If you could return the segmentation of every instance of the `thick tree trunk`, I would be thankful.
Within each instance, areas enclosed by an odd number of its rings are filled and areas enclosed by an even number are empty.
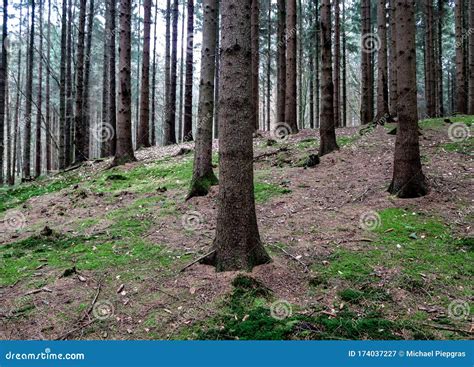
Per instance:
[[[321,7],[321,34],[322,56],[322,76],[321,91],[322,95],[321,108],[320,145],[319,150],[319,155],[322,156],[332,152],[333,151],[339,149],[336,140],[334,114],[334,90],[332,66],[331,18],[331,5],[330,0],[323,0]]]
[[[203,4],[203,12],[204,16],[203,25],[203,37],[201,53],[201,74],[199,90],[198,120],[197,124],[193,176],[189,193],[187,198],[207,195],[209,187],[217,183],[217,179],[213,172],[212,163],[212,126],[214,111],[214,100],[215,60],[214,49],[215,51],[217,32],[217,17],[216,0],[205,0]]]
[[[170,76],[169,91],[168,104],[166,108],[166,119],[164,132],[164,145],[176,144],[176,134],[175,130],[176,126],[176,97],[177,75],[177,49],[178,27],[178,0],[173,0],[172,17],[172,41],[170,65]]]
[[[378,38],[380,42],[378,53],[378,66],[377,89],[377,114],[376,121],[383,122],[389,117],[389,106],[388,83],[388,69],[387,46],[387,36],[386,25],[387,21],[386,10],[386,0],[378,0],[377,12]]]
[[[109,1],[110,21],[110,28],[109,35],[110,33],[109,52],[109,66],[108,70],[109,74],[109,94],[108,109],[109,127],[108,125],[109,133],[105,136],[110,137],[107,143],[109,146],[109,155],[115,156],[116,152],[117,142],[117,110],[116,95],[117,91],[116,84],[116,32],[117,34],[116,25],[116,14],[117,0],[106,0]]]
[[[7,41],[6,43],[8,32],[7,26],[8,18],[8,0],[3,0],[3,15],[2,38],[2,47],[0,65],[0,186],[4,183],[3,167],[4,167],[4,130],[6,118],[7,89],[7,74],[8,64]],[[9,131],[7,129],[7,135],[9,135]]]
[[[46,102],[45,106],[46,112],[46,172],[49,173],[52,171],[52,163],[53,159],[52,154],[52,136],[53,132],[51,128],[51,108],[50,104],[51,98],[51,88],[50,84],[51,74],[51,13],[51,0],[48,0],[48,18],[47,22],[48,26],[47,35],[47,62],[46,89]]]
[[[427,192],[427,185],[422,170],[419,145],[417,95],[416,76],[415,11],[414,0],[397,0],[396,16],[397,28],[397,64],[398,86],[400,93],[404,96],[398,102],[398,109],[399,125],[397,129],[394,162],[393,179],[388,192],[401,198],[410,198],[424,196]]]
[[[361,105],[361,124],[366,124],[372,122],[373,118],[373,94],[372,71],[373,67],[372,62],[372,54],[375,50],[373,42],[373,36],[371,32],[371,19],[370,0],[361,0],[361,12],[362,28],[361,47],[362,51],[361,56],[361,74],[362,78]]]
[[[456,98],[455,96],[456,104],[456,113],[467,114],[467,102],[465,66],[465,57],[463,25],[463,12],[464,0],[455,0],[455,17],[456,53]]]
[[[188,0],[187,9],[187,35],[186,64],[185,93],[183,135],[184,136],[183,141],[193,141],[192,127],[193,107],[193,57],[194,41],[193,43],[194,35],[194,0]]]
[[[309,125],[310,129],[314,129],[314,81],[315,73],[314,66],[315,44],[314,40],[315,36],[315,24],[318,20],[315,21],[314,16],[313,1],[310,1],[309,6],[309,10],[310,14],[309,23],[310,32],[309,39],[309,45],[310,49],[309,58],[309,102],[310,100],[309,107]]]
[[[156,0],[155,2],[154,25],[154,33],[153,50],[152,73],[152,86],[151,109],[151,127],[150,125],[151,133],[151,145],[154,146],[156,145],[156,109],[155,105],[156,103],[155,99],[156,91],[156,49],[157,33],[158,11],[158,4]]]
[[[38,86],[37,103],[36,128],[35,151],[35,178],[39,177],[41,174],[42,152],[42,136],[41,132],[42,116],[42,87],[43,53],[43,0],[39,0],[39,46],[38,53],[39,51],[38,70]]]
[[[220,78],[220,2],[221,1],[217,0],[216,5],[216,9],[217,33],[216,37],[215,60],[215,80],[214,107],[214,124],[213,128],[214,132],[214,138],[216,139],[218,138],[219,124],[219,87],[218,89]]]
[[[396,0],[389,0],[390,2],[390,49],[389,47],[390,53],[389,73],[390,83],[390,116],[395,118],[396,114],[398,101],[397,78],[396,55],[396,15]]]
[[[432,118],[436,116],[436,99],[435,60],[434,47],[435,49],[434,36],[434,25],[433,4],[433,0],[425,0],[425,22],[426,28],[425,41],[426,62],[425,64],[426,68],[425,73],[425,89],[426,111],[429,118]]]
[[[469,78],[469,99],[468,106],[470,115],[474,115],[474,2],[471,0],[469,7],[469,28],[471,31],[469,34],[469,71],[470,69]]]
[[[134,155],[132,137],[132,119],[131,72],[131,0],[120,0],[120,33],[119,56],[119,78],[118,98],[119,102],[118,106],[117,123],[117,141],[116,152],[113,163],[114,166],[125,164],[136,160]]]
[[[341,102],[340,93],[340,33],[340,5],[339,0],[334,0],[335,31],[334,32],[334,79],[334,121],[335,127],[341,127],[340,116],[340,106]]]
[[[32,107],[33,74],[34,64],[34,41],[35,1],[31,1],[31,19],[29,39],[28,50],[28,64],[25,99],[25,125],[24,129],[25,133],[24,143],[23,172],[23,177],[28,180],[31,176],[31,129]]]
[[[84,66],[84,70],[83,113],[84,137],[83,135],[84,143],[84,150],[87,154],[87,158],[91,157],[90,156],[90,105],[89,95],[90,81],[92,41],[93,26],[94,16],[94,0],[89,0],[89,6],[88,23],[86,43],[85,59]]]
[[[277,123],[285,122],[285,109],[286,87],[286,0],[278,0],[278,19],[277,42],[277,116]]]
[[[295,31],[297,26],[296,5],[296,0],[287,0],[287,16],[286,33],[287,43],[286,66],[286,87],[285,110],[285,121],[291,129],[291,133],[298,133],[297,118],[297,59],[296,61],[297,53],[297,32]]]
[[[180,90],[179,99],[178,124],[178,132],[177,141],[180,142],[183,137],[183,116],[184,94],[184,65],[185,61],[184,50],[186,42],[184,42],[185,16],[184,17],[186,6],[186,1],[183,1],[182,11],[181,32],[181,54],[180,61],[179,84],[179,92]]]
[[[110,51],[109,46],[111,37],[110,30],[110,0],[105,0],[105,26],[106,34],[104,38],[103,49],[104,50],[103,57],[102,89],[102,103],[101,126],[101,134],[96,133],[95,137],[100,144],[101,153],[101,157],[106,157],[110,155],[110,141],[101,138],[107,129],[110,123],[109,114],[109,88],[110,84],[109,77],[110,72],[109,69],[110,65],[109,56]]]
[[[259,19],[260,15],[260,11],[259,0],[251,0],[251,42],[252,64],[251,62],[252,70],[251,69],[252,77],[252,97],[251,102],[253,110],[250,122],[255,130],[259,130],[259,64],[260,60],[259,53],[259,39],[260,33],[259,31],[260,23]]]
[[[305,96],[303,92],[303,58],[304,60],[303,42],[304,38],[302,20],[302,0],[297,0],[297,39],[300,39],[297,43],[297,89],[298,87],[297,95],[297,125],[299,129],[304,129],[304,118],[305,114],[306,100]]]
[[[151,16],[152,0],[144,0],[144,30],[142,66],[141,92],[140,103],[140,120],[138,129],[137,144],[137,148],[144,147],[150,147],[149,124],[149,114],[150,98],[149,87],[150,83],[149,79],[150,49]]]
[[[253,177],[253,148],[252,135],[254,127],[243,122],[250,120],[252,112],[251,100],[252,96],[251,69],[250,4],[250,0],[239,0],[237,1],[225,1],[221,4],[222,14],[221,74],[220,125],[219,130],[220,180],[216,234],[214,242],[214,253],[205,261],[216,266],[217,271],[250,270],[255,266],[269,262],[270,258],[262,245],[259,234],[255,209]]]

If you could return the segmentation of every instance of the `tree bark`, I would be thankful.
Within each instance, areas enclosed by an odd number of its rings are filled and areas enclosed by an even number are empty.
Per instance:
[[[108,70],[109,74],[109,98],[108,105],[109,113],[108,111],[109,125],[110,134],[105,134],[110,138],[107,143],[109,146],[109,155],[115,156],[117,147],[117,106],[116,99],[117,97],[116,78],[116,12],[117,0],[106,0],[109,1],[110,21],[109,61],[109,66]]]
[[[90,105],[89,95],[90,81],[92,41],[93,26],[94,16],[94,0],[89,0],[89,4],[88,25],[87,31],[86,46],[84,66],[84,73],[83,108],[84,142],[84,150],[87,154],[87,158],[91,157],[90,156]]]
[[[47,60],[48,68],[47,66],[46,85],[46,100],[45,104],[46,114],[46,172],[49,173],[52,171],[52,137],[51,137],[53,133],[51,127],[51,108],[50,104],[51,98],[51,88],[50,84],[51,74],[51,13],[51,0],[48,0],[48,9],[47,22],[48,26],[47,33]]]
[[[346,12],[345,1],[347,0],[342,0],[342,8],[343,6],[342,15],[343,28],[342,31],[342,114],[341,127],[345,127],[347,124],[347,56],[346,52],[347,48],[346,22]]]
[[[6,118],[7,88],[7,79],[8,61],[7,44],[8,30],[7,26],[8,18],[8,0],[3,0],[3,15],[2,38],[2,48],[0,64],[0,185],[4,184],[3,166],[4,168],[4,130]],[[7,128],[7,133],[9,136],[9,132]]]
[[[110,0],[105,0],[105,34],[103,46],[104,53],[103,54],[103,62],[102,85],[102,103],[101,126],[101,131],[105,132],[110,123],[109,116],[109,88],[110,84],[109,77],[110,72],[109,71],[110,63],[109,58],[110,48],[109,46],[111,38],[110,29]],[[109,142],[102,139],[102,132],[100,138],[97,133],[95,138],[99,137],[99,139],[97,139],[100,144],[101,153],[101,157],[106,157],[110,155],[110,146]]]
[[[73,157],[72,142],[74,114],[73,107],[73,88],[72,65],[73,54],[72,47],[73,40],[72,39],[73,28],[74,26],[72,12],[72,1],[70,0],[68,2],[67,44],[66,49],[66,118],[65,141],[65,168],[71,165]]]
[[[334,41],[335,41],[334,48],[334,121],[335,127],[341,127],[340,116],[340,106],[341,102],[340,93],[340,35],[340,4],[339,0],[334,0],[334,10],[335,22]]]
[[[253,142],[252,136],[254,127],[244,122],[250,120],[252,112],[251,100],[252,96],[251,67],[250,0],[240,0],[236,1],[225,1],[221,3],[222,15],[221,71],[220,114],[219,138],[220,144],[220,180],[216,234],[213,254],[204,262],[214,264],[217,271],[250,270],[255,266],[271,261],[261,242],[258,229],[255,208],[253,176]]]
[[[397,78],[396,57],[396,25],[396,0],[390,0],[390,54],[389,73],[390,83],[390,116],[395,118],[396,114],[398,101]]]
[[[253,110],[253,114],[251,116],[251,123],[255,130],[259,130],[259,64],[260,60],[259,53],[259,39],[260,33],[259,31],[260,23],[259,19],[260,15],[260,11],[259,0],[251,0],[251,48],[252,60],[251,64],[252,82],[252,97],[251,101]]]
[[[332,52],[331,29],[331,5],[330,0],[323,0],[321,7],[321,34],[322,56],[322,74],[321,93],[322,91],[321,112],[320,141],[319,154],[321,156],[325,155],[339,149],[336,141],[334,113],[334,90],[332,64]]]
[[[438,39],[437,37],[438,45],[438,62],[437,60],[438,74],[438,108],[439,112],[438,113],[439,116],[444,116],[445,112],[444,103],[444,94],[443,87],[444,89],[443,74],[443,25],[444,7],[443,0],[438,0],[438,18],[437,22],[438,26]]]
[[[193,141],[192,127],[193,107],[193,59],[194,41],[193,43],[194,35],[194,0],[187,0],[187,41],[186,55],[185,88],[184,119],[183,130],[183,141]]]
[[[198,121],[197,120],[195,151],[193,171],[193,176],[189,193],[187,198],[189,199],[195,196],[203,196],[207,194],[211,185],[217,184],[217,179],[213,172],[212,163],[212,125],[214,112],[215,66],[215,52],[217,33],[217,17],[216,0],[205,0],[203,4],[203,12],[204,16],[203,25],[203,37],[201,53],[201,74],[199,90]]]
[[[172,11],[172,42],[170,66],[170,84],[168,105],[166,109],[167,113],[165,125],[165,130],[164,145],[176,144],[176,134],[175,130],[176,126],[176,97],[177,75],[177,49],[178,27],[178,0],[174,0]]]
[[[132,100],[131,95],[131,11],[131,0],[120,0],[120,33],[119,56],[119,71],[120,79],[118,91],[118,98],[119,102],[117,118],[117,141],[116,152],[112,166],[120,165],[137,160],[134,155],[132,137],[132,108],[131,104]]]
[[[436,92],[435,67],[435,56],[434,51],[435,47],[434,36],[434,29],[433,0],[425,0],[425,23],[426,27],[425,40],[426,63],[425,64],[426,68],[425,75],[425,89],[426,111],[429,118],[432,118],[436,116],[436,97],[435,90]]]
[[[42,136],[41,132],[42,114],[42,97],[43,57],[43,0],[39,0],[39,46],[38,53],[39,51],[38,70],[38,77],[37,112],[36,119],[35,160],[35,179],[41,175],[42,151]]]
[[[152,0],[144,0],[144,27],[143,31],[144,36],[143,43],[141,87],[140,108],[140,121],[138,129],[137,144],[137,148],[144,147],[150,147],[149,121],[150,117],[150,94],[149,87],[150,83],[149,79],[150,69],[149,71],[150,61],[150,43],[151,21],[151,14]]]
[[[291,129],[291,133],[298,133],[297,118],[297,59],[296,61],[297,53],[297,34],[296,29],[297,25],[296,6],[296,0],[287,0],[287,14],[286,35],[287,43],[286,66],[286,87],[285,110],[285,121]]]
[[[309,7],[310,16],[309,21],[309,26],[310,30],[309,43],[310,50],[309,57],[309,98],[310,102],[309,109],[309,125],[310,129],[314,129],[315,122],[314,115],[314,86],[315,70],[314,66],[315,50],[315,43],[314,41],[316,32],[315,31],[315,25],[318,20],[315,20],[314,17],[315,10],[313,9],[314,3],[310,0]]]
[[[285,122],[285,109],[286,87],[286,0],[278,0],[278,21],[277,54],[278,52],[277,59],[277,123]]]
[[[156,145],[156,110],[155,106],[156,102],[155,100],[156,90],[156,46],[157,36],[158,8],[158,4],[156,0],[155,2],[154,25],[154,32],[153,51],[152,74],[152,86],[151,109],[151,127],[150,125],[151,133],[151,145],[154,146]]]
[[[398,86],[400,93],[404,96],[398,102],[398,112],[399,122],[397,130],[394,161],[393,178],[388,192],[401,198],[410,198],[424,196],[428,191],[421,164],[419,143],[418,128],[417,90],[416,79],[416,49],[415,36],[416,32],[414,0],[397,0],[396,16],[397,28],[397,64]]]
[[[455,0],[455,25],[456,47],[455,49],[456,53],[456,98],[455,96],[456,104],[456,113],[465,114],[467,113],[467,95],[466,91],[465,58],[464,42],[463,23],[463,12],[464,0]]]
[[[373,67],[372,62],[372,54],[375,50],[371,41],[374,37],[371,33],[371,19],[370,0],[361,0],[362,37],[361,38],[362,42],[361,65],[362,84],[361,101],[361,124],[366,124],[372,122],[373,118],[373,100],[372,95],[373,85],[371,76]]]
[[[471,31],[469,34],[469,71],[470,69],[469,78],[469,114],[474,116],[474,4],[472,0],[471,0],[469,8],[469,28]]]
[[[377,89],[377,114],[376,121],[384,122],[389,116],[389,106],[388,83],[388,68],[387,45],[387,34],[386,25],[387,21],[386,6],[387,0],[378,0],[377,12],[378,38],[380,42],[378,54],[378,66]]]
[[[170,124],[172,123],[168,119],[171,112],[170,96],[171,84],[171,0],[167,0],[165,19],[166,24],[165,27],[166,28],[165,35],[165,112],[164,110],[165,119],[161,137],[163,146],[169,144],[170,137],[171,133],[171,129]]]
[[[179,84],[179,88],[180,92],[179,99],[178,124],[178,133],[177,140],[178,142],[182,141],[183,135],[183,116],[184,94],[184,65],[185,61],[184,50],[186,42],[184,42],[185,16],[184,17],[186,6],[186,1],[183,1],[182,11],[181,32],[181,54],[180,61]]]

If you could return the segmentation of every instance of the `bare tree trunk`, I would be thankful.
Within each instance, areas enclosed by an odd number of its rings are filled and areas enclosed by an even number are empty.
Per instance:
[[[3,0],[3,15],[2,38],[2,48],[0,64],[0,185],[4,184],[3,166],[4,168],[4,130],[6,118],[6,106],[8,98],[7,97],[7,74],[8,64],[7,41],[8,31],[7,27],[8,17],[8,0]],[[7,133],[9,136],[9,132],[7,129]]]
[[[214,138],[216,139],[218,138],[219,124],[219,90],[218,85],[219,87],[220,73],[220,2],[221,1],[217,0],[216,4],[217,32],[216,38],[215,59],[216,68],[215,71],[215,76],[214,111]]]
[[[141,91],[140,104],[140,120],[138,129],[137,144],[137,148],[144,147],[150,147],[149,124],[149,112],[150,98],[149,87],[150,83],[149,79],[150,49],[151,16],[152,0],[144,0],[144,35],[143,46],[142,69]]]
[[[36,127],[36,137],[35,141],[36,145],[35,154],[35,178],[39,177],[41,174],[42,152],[41,130],[42,116],[42,80],[43,58],[43,0],[39,0],[39,49],[38,72],[38,89],[37,104]]]
[[[373,104],[372,93],[373,85],[371,77],[372,63],[372,53],[374,49],[370,39],[374,36],[371,33],[371,21],[370,0],[361,0],[361,5],[362,35],[361,39],[362,51],[361,60],[362,58],[361,67],[362,80],[361,105],[361,124],[366,124],[372,121],[373,111]]]
[[[184,39],[185,15],[186,1],[183,1],[182,11],[181,32],[181,51],[180,64],[179,87],[180,92],[179,99],[178,124],[178,133],[177,140],[178,142],[182,141],[183,135],[183,117],[184,95],[184,87],[183,83],[184,75],[184,58],[185,60],[184,52],[185,44]]]
[[[315,52],[316,50],[315,59],[315,127],[320,128],[320,72],[321,38],[320,18],[319,9],[319,0],[315,0],[315,28],[316,26],[315,33],[316,31],[315,38]]]
[[[116,152],[112,166],[122,165],[136,160],[134,155],[132,137],[132,111],[131,78],[131,8],[131,0],[120,0],[120,34],[119,57],[119,63],[120,79],[118,91],[119,102],[117,120],[117,141]]]
[[[59,136],[59,170],[64,170],[66,167],[66,126],[67,122],[66,113],[66,76],[67,42],[67,0],[62,0],[62,10],[61,33],[61,48],[60,71],[60,101]]]
[[[259,31],[260,23],[259,19],[260,15],[260,11],[259,0],[251,0],[251,47],[252,61],[251,65],[252,81],[252,97],[251,102],[253,110],[253,114],[251,116],[251,123],[255,130],[259,130],[259,64],[260,60],[259,53],[259,39],[260,33]]]
[[[219,140],[220,144],[220,180],[216,234],[213,246],[215,250],[206,262],[215,265],[217,271],[250,270],[255,266],[269,262],[270,258],[262,245],[259,234],[255,209],[253,177],[253,148],[252,135],[254,127],[241,121],[249,121],[253,112],[250,102],[252,95],[251,68],[251,44],[250,27],[251,9],[247,0],[226,1],[221,4],[222,14],[222,57],[220,114]]]
[[[397,49],[396,40],[397,29],[396,18],[396,0],[390,0],[390,49],[390,65],[389,69],[390,85],[390,116],[395,117],[396,115],[398,100],[397,75],[396,58],[396,47]]]
[[[443,0],[438,0],[438,19],[437,24],[438,22],[438,60],[437,64],[438,68],[438,96],[439,116],[444,116],[445,112],[444,103],[444,93],[443,88],[444,84],[443,79],[443,64],[442,60],[443,56],[443,21],[444,7]]]
[[[84,143],[84,150],[87,154],[87,158],[89,158],[91,149],[90,144],[90,102],[89,98],[90,78],[91,61],[92,39],[93,28],[94,14],[94,0],[89,0],[89,9],[88,20],[87,37],[85,57],[84,68],[84,77],[83,116],[83,120],[84,128],[83,126],[84,136],[83,135]]]
[[[474,116],[474,2],[471,0],[469,4],[469,28],[471,31],[469,34],[469,68],[470,72],[469,75],[469,114]]]
[[[464,43],[463,22],[463,8],[464,4],[463,0],[455,0],[455,23],[456,45],[456,109],[456,113],[467,114],[467,96],[466,92],[465,57]]]
[[[66,120],[65,143],[65,167],[69,167],[71,165],[73,157],[72,143],[73,127],[74,116],[73,109],[73,92],[72,69],[72,60],[73,56],[72,47],[72,36],[74,24],[73,25],[72,6],[72,1],[69,0],[68,5],[68,20],[67,39],[66,62]]]
[[[271,48],[272,30],[271,23],[272,5],[270,2],[268,5],[267,29],[267,80],[266,78],[267,86],[267,103],[266,107],[267,111],[266,115],[266,130],[270,132],[271,110]],[[265,125],[265,120],[264,123]]]
[[[389,116],[389,106],[388,83],[388,67],[387,44],[387,32],[386,27],[387,19],[386,8],[387,0],[378,0],[377,13],[377,20],[378,30],[377,34],[380,41],[378,52],[378,68],[377,91],[377,112],[376,121],[385,121]]]
[[[28,65],[26,85],[25,106],[25,136],[24,140],[23,175],[24,179],[30,179],[31,175],[31,129],[32,107],[33,74],[34,51],[34,31],[35,9],[35,1],[31,1],[31,20],[29,40],[28,51]]]
[[[297,34],[296,29],[297,25],[296,8],[296,0],[287,0],[287,21],[286,28],[287,36],[286,75],[286,88],[285,111],[285,121],[291,130],[291,133],[298,133],[297,118],[297,62],[296,58],[297,54]]]
[[[170,112],[171,105],[170,104],[171,77],[171,0],[167,0],[166,12],[165,16],[166,20],[165,43],[165,98],[164,125],[162,129],[162,133],[161,142],[163,145],[167,145],[170,139],[171,129],[168,123],[168,119]]]
[[[415,12],[414,0],[397,0],[396,16],[397,28],[397,63],[398,89],[403,92],[403,97],[398,102],[398,110],[399,124],[397,131],[394,160],[393,179],[388,191],[392,194],[402,198],[410,198],[424,196],[427,192],[427,185],[422,170],[420,155],[418,128],[418,119],[416,73]]]
[[[95,137],[100,144],[101,154],[100,152],[101,157],[106,157],[110,155],[110,140],[104,139],[102,138],[110,125],[109,112],[109,89],[110,83],[109,78],[110,70],[109,72],[110,63],[109,59],[111,36],[110,29],[111,31],[110,20],[110,0],[105,0],[105,33],[103,48],[104,51],[103,56],[102,90],[102,97],[101,134],[95,133]]]
[[[140,11],[142,3],[142,0],[138,0],[138,15],[136,18],[136,34],[138,38],[137,47],[137,61],[136,66],[137,64],[136,72],[137,70],[136,81],[136,91],[135,114],[135,118],[133,126],[134,128],[134,134],[136,147],[138,147],[138,139],[140,119],[140,74],[141,54],[140,50],[141,24]],[[133,21],[133,9],[132,11],[132,23]],[[132,112],[133,110],[133,104],[132,106]]]
[[[297,85],[298,91],[297,96],[297,125],[299,129],[304,129],[304,121],[306,101],[303,92],[303,69],[302,64],[304,57],[303,47],[304,34],[303,36],[302,15],[302,0],[297,0],[297,36],[299,40],[297,44]]]
[[[50,84],[51,72],[51,11],[51,0],[48,0],[48,13],[47,20],[48,24],[47,37],[47,62],[46,89],[46,100],[45,104],[46,114],[46,170],[49,174],[52,170],[52,142],[51,117],[51,108],[50,104],[51,98],[51,88]]]
[[[277,61],[277,123],[285,122],[285,110],[286,88],[286,0],[278,0],[278,21],[277,54],[278,52]]]
[[[435,66],[434,49],[435,45],[434,40],[434,31],[433,0],[425,0],[425,26],[426,24],[425,44],[426,60],[425,97],[427,108],[427,115],[431,118],[436,117],[436,104],[435,91],[436,87],[435,72]]]
[[[166,109],[167,113],[165,125],[165,132],[164,145],[176,144],[176,108],[177,64],[177,49],[178,27],[178,0],[173,0],[172,17],[172,42],[170,66],[170,76],[169,103]]]
[[[342,16],[343,27],[342,32],[342,114],[341,127],[345,127],[347,124],[347,56],[346,52],[347,48],[346,22],[346,14],[345,1],[347,0],[342,0],[343,11]]]
[[[152,70],[152,86],[151,109],[151,145],[154,146],[156,145],[156,123],[155,121],[156,117],[155,106],[156,100],[155,102],[156,88],[156,43],[157,39],[158,5],[157,1],[155,1],[154,27],[153,55]]]
[[[207,195],[209,189],[212,185],[217,184],[217,179],[213,172],[212,163],[212,126],[214,111],[214,103],[215,57],[214,53],[216,45],[217,31],[217,15],[216,0],[204,0],[203,7],[204,18],[203,22],[203,40],[201,52],[201,74],[199,92],[198,120],[197,124],[193,176],[189,193],[187,199],[197,196],[202,196]]]
[[[193,41],[194,35],[194,0],[187,0],[187,35],[186,64],[185,92],[184,115],[183,141],[193,141],[192,127],[193,105],[193,53],[194,45]]]
[[[108,115],[110,127],[108,127],[111,132],[105,136],[110,137],[108,144],[110,144],[109,155],[115,156],[117,147],[117,110],[116,95],[117,91],[116,84],[116,22],[116,12],[117,0],[107,0],[109,3],[110,29],[109,56],[109,66],[108,70],[109,74],[109,97],[108,106],[109,110]]]
[[[340,114],[340,106],[341,102],[340,93],[340,7],[339,0],[334,0],[335,27],[334,38],[335,42],[334,51],[334,121],[335,127],[341,127]]]

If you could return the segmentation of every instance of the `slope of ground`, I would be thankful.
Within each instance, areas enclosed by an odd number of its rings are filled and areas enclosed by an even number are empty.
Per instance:
[[[218,187],[213,187],[209,196],[184,201],[192,170],[192,155],[181,149],[192,145],[145,149],[137,153],[138,162],[110,170],[107,161],[91,162],[81,168],[50,178],[0,191],[0,339],[25,339],[335,339],[454,339],[472,337],[473,274],[474,268],[472,221],[472,164],[473,138],[468,136],[474,117],[456,117],[448,124],[441,119],[421,121],[422,162],[432,191],[425,198],[406,200],[397,199],[386,192],[391,176],[395,136],[388,134],[396,125],[368,129],[362,136],[356,128],[337,129],[340,151],[322,158],[319,165],[305,169],[305,159],[318,151],[317,132],[305,130],[287,140],[273,143],[269,134],[255,139],[255,192],[261,237],[273,259],[271,263],[255,268],[252,274],[216,273],[213,268],[199,264],[185,266],[209,251],[214,234]]]

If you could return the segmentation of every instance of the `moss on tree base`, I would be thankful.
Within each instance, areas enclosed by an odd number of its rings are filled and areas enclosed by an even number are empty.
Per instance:
[[[209,189],[213,186],[218,184],[218,179],[212,171],[206,175],[202,177],[197,178],[193,178],[191,183],[190,190],[186,198],[188,200],[194,197],[201,196],[205,196],[209,193]]]

